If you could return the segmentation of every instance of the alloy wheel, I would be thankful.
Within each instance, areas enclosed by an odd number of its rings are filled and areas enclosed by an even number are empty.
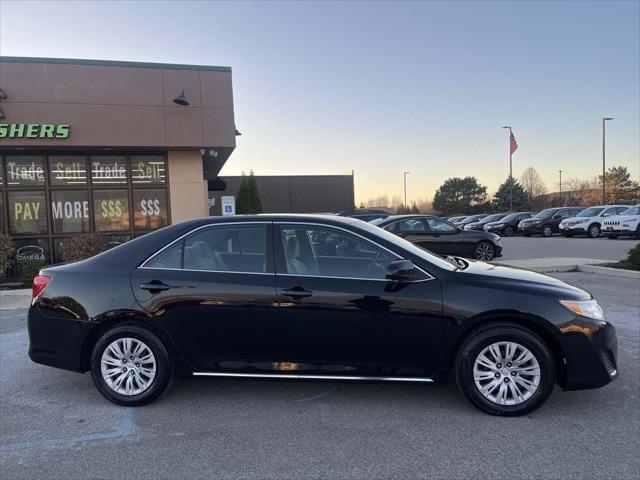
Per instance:
[[[547,225],[543,229],[543,234],[545,237],[549,237],[552,236],[553,232],[553,231],[552,227]]]
[[[489,261],[493,259],[494,255],[494,249],[489,243],[483,242],[478,245],[476,249],[475,258],[482,261]]]
[[[102,354],[100,364],[102,377],[105,383],[116,393],[129,396],[141,394],[153,384],[157,369],[155,356],[149,347],[143,342],[135,338],[125,337],[114,340],[109,344]]]
[[[484,348],[477,357],[474,363],[473,374],[475,386],[482,396],[494,403],[500,405],[518,405],[526,401],[534,395],[540,385],[541,373],[539,362],[529,349],[518,343],[507,341],[500,341],[492,344]]]
[[[592,225],[589,229],[589,236],[592,238],[597,238],[600,234],[600,229],[598,225]]]

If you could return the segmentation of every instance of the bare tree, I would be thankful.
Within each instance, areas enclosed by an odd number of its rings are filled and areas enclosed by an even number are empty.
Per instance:
[[[385,208],[389,206],[389,199],[387,195],[380,195],[380,196],[368,198],[364,203],[367,208],[386,207]]]
[[[537,205],[536,199],[546,193],[547,189],[545,184],[537,172],[533,167],[528,167],[523,173],[520,178],[520,182],[524,189],[527,193],[529,201],[529,208],[533,210],[544,207],[542,205]]]

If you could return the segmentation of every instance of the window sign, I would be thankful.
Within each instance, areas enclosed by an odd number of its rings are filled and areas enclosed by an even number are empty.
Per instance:
[[[62,185],[87,185],[86,159],[82,156],[49,156],[50,179],[50,183],[55,186]]]
[[[15,259],[15,263],[19,271],[30,264],[36,263],[43,264],[50,264],[50,257],[48,241],[46,238],[39,238],[37,239],[13,239],[16,248]]]
[[[44,160],[42,156],[20,155],[5,156],[5,173],[7,186],[45,186],[45,171]]]
[[[94,191],[94,207],[95,225],[96,231],[113,231],[128,230],[130,226],[128,194],[126,190],[103,190],[99,191]]]
[[[47,234],[47,216],[45,195],[44,191],[35,192],[25,191],[9,191],[8,196],[9,230],[11,234]]]
[[[235,196],[221,196],[221,208],[223,216],[231,216],[235,215]]]
[[[90,162],[92,183],[95,185],[108,184],[126,184],[128,176],[126,157],[121,155],[106,155],[102,156],[92,156]]]
[[[133,194],[135,229],[139,230],[144,229],[156,229],[168,225],[168,218],[166,194],[166,190],[134,190]]]
[[[53,221],[53,229],[54,233],[62,233],[89,232],[90,217],[88,193],[86,190],[73,190],[69,191],[53,190],[51,193],[51,210]]]
[[[160,155],[154,155],[140,156],[136,155],[131,157],[132,179],[133,183],[140,184],[165,184],[166,167],[165,158]]]

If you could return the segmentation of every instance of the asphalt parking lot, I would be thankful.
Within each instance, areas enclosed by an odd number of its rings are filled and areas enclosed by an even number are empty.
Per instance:
[[[567,393],[557,389],[543,408],[523,418],[498,418],[487,416],[468,405],[453,387],[193,379],[177,380],[172,389],[156,403],[137,409],[125,409],[109,403],[96,392],[89,377],[30,363],[28,359],[24,309],[0,310],[0,472],[5,479],[148,478],[407,478],[424,477],[447,478],[636,478],[640,477],[640,358],[640,281],[580,273],[563,273],[557,277],[592,291],[618,329],[620,379],[602,389]]]
[[[560,235],[547,238],[538,236],[532,237],[515,236],[511,237],[502,237],[503,249],[503,255],[500,260],[507,260],[545,258],[587,258],[617,261],[627,257],[628,251],[640,242],[627,237],[614,240],[603,237],[595,239],[584,237],[566,238]]]

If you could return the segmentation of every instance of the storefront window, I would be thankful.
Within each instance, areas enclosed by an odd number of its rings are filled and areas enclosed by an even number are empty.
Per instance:
[[[4,167],[2,159],[2,157],[0,157],[0,187],[1,189],[4,185]]]
[[[92,185],[121,184],[127,184],[128,172],[126,158],[124,155],[103,155],[101,156],[91,156],[90,162],[91,172]]]
[[[104,245],[104,249],[106,250],[110,249],[127,242],[131,238],[127,235],[106,235],[101,237],[101,241],[102,239]]]
[[[129,230],[130,226],[128,192],[125,190],[102,190],[93,192],[94,204],[95,230],[99,232]]]
[[[49,156],[50,183],[52,186],[67,185],[86,185],[87,179],[86,158],[83,156]]]
[[[5,168],[6,182],[7,186],[38,186],[43,187],[45,184],[45,165],[43,156],[25,155],[10,155],[5,157]]]
[[[135,230],[145,230],[161,228],[168,224],[168,217],[166,195],[166,190],[134,190],[133,195],[135,226]]]
[[[132,182],[135,184],[165,184],[166,167],[165,158],[160,155],[149,155],[143,156],[139,155],[131,156]]]
[[[39,238],[37,239],[14,239],[13,241],[16,247],[15,260],[18,271],[32,263],[47,264],[51,263],[48,238]]]
[[[53,229],[54,233],[88,232],[90,228],[90,217],[88,192],[85,190],[72,190],[68,191],[58,190],[53,190],[51,200],[51,209],[53,221]]]
[[[45,193],[44,191],[33,192],[29,191],[8,191],[8,203],[9,225],[10,234],[18,235],[25,234],[47,234],[47,215]]]
[[[5,219],[4,198],[4,193],[1,189],[0,192],[0,233],[4,233],[5,223]]]

